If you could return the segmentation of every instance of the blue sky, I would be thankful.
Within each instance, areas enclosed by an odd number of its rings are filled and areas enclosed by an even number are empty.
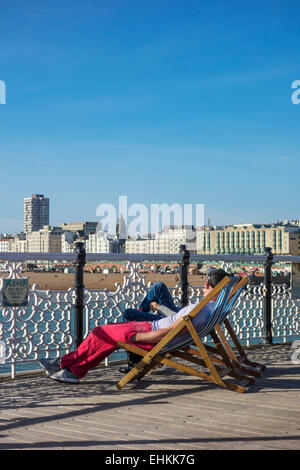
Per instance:
[[[34,193],[43,193],[50,198],[50,222],[55,225],[70,221],[97,220],[96,209],[100,203],[117,204],[119,195],[127,195],[129,204],[142,203],[149,207],[151,203],[205,204],[205,216],[214,224],[249,223],[265,223],[288,218],[300,218],[299,201],[299,153],[300,106],[292,103],[292,81],[300,79],[300,6],[298,1],[262,1],[128,0],[17,1],[0,3],[0,79],[6,82],[6,105],[0,105],[0,149],[1,165],[0,232],[15,232],[23,229],[23,198]]]

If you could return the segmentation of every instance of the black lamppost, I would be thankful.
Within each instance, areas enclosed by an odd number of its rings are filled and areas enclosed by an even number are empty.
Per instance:
[[[76,269],[75,274],[75,280],[76,300],[75,304],[76,322],[76,334],[75,332],[76,340],[76,347],[77,349],[83,340],[83,311],[84,307],[83,296],[84,288],[83,279],[84,267],[86,260],[86,254],[83,242],[75,242],[75,253],[77,253]]]
[[[273,342],[272,337],[272,273],[273,255],[271,247],[265,247],[265,254],[267,255],[267,259],[264,264],[264,285],[265,289],[264,296],[264,321],[265,331],[264,340],[264,344],[272,345]]]
[[[188,303],[188,270],[190,262],[190,254],[189,250],[186,249],[186,245],[180,245],[180,251],[182,254],[182,259],[180,263],[180,274],[181,296],[181,303],[182,307],[185,307]]]

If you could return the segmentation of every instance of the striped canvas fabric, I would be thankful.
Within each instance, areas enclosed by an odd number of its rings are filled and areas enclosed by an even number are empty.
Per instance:
[[[232,277],[230,282],[225,286],[219,294],[213,310],[206,322],[197,328],[197,332],[200,338],[207,336],[210,332],[218,323],[222,323],[226,317],[230,312],[234,304],[244,287],[244,286],[237,290],[237,291],[229,301],[228,300],[231,292],[235,285],[240,281],[240,277]],[[160,351],[164,353],[173,351],[187,346],[194,342],[189,334],[182,336],[178,336],[170,341],[170,342]]]

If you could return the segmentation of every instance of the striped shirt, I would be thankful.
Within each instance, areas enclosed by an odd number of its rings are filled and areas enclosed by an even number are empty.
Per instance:
[[[191,304],[181,309],[180,311],[168,316],[152,322],[152,330],[157,330],[169,327],[172,323],[180,317],[184,316],[190,313],[198,303],[196,304]],[[204,306],[201,310],[195,317],[193,320],[193,326],[197,327],[205,323],[213,310],[216,301],[211,301]]]

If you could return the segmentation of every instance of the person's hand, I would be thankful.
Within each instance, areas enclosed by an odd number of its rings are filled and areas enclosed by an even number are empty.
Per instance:
[[[154,312],[159,309],[159,305],[160,306],[157,302],[153,301],[151,302],[150,303],[150,309]]]

